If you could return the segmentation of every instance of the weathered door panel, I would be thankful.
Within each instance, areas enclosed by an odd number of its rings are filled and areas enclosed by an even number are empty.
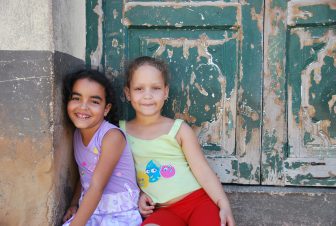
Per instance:
[[[114,1],[90,0],[88,6],[87,61],[94,65],[103,66],[113,79],[121,98],[123,80],[121,76],[126,61],[142,54],[162,57],[169,63],[172,73],[171,97],[164,111],[169,116],[183,118],[192,125],[211,164],[223,182],[244,183],[260,183],[260,169],[262,184],[281,185],[335,186],[335,47],[335,0],[293,0],[273,0],[265,1],[265,12],[262,1],[168,1]],[[263,136],[260,135],[260,119],[263,120]],[[261,91],[263,87],[263,111],[261,111]],[[261,87],[262,66],[264,70],[264,81]],[[262,146],[260,166],[260,150]]]
[[[288,136],[289,148],[285,164],[286,184],[295,185],[309,185],[336,186],[336,1],[293,1],[288,3],[288,23],[289,27],[288,32],[287,72],[288,80]]]
[[[335,58],[336,54],[336,2],[332,0],[283,1],[275,0],[266,3],[265,30],[265,65],[264,92],[264,115],[263,136],[262,169],[263,184],[322,186],[336,186],[336,112],[335,108],[336,78]]]
[[[233,183],[245,183],[256,184],[260,183],[260,139],[262,55],[263,1],[223,2],[200,1],[196,2],[165,2],[153,1],[149,2],[134,1],[123,3],[105,3],[105,14],[113,18],[105,22],[105,68],[114,75],[122,71],[122,65],[129,59],[142,55],[154,56],[164,59],[169,65],[171,73],[170,96],[164,109],[164,114],[173,117],[182,118],[189,123],[197,134],[201,145],[211,165],[215,170],[222,182]],[[131,117],[132,113],[127,110],[126,117]],[[123,79],[119,77],[117,82]]]

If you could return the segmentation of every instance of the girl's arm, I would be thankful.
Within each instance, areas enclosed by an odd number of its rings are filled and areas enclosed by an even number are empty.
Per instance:
[[[81,184],[79,179],[78,178],[76,185],[74,194],[69,207],[63,218],[63,222],[66,222],[68,220],[77,212],[78,206],[79,201],[81,193]]]
[[[116,129],[112,129],[105,135],[102,141],[102,149],[100,157],[97,164],[92,178],[88,190],[84,196],[77,212],[73,220],[70,225],[85,225],[87,221],[90,217],[96,208],[100,200],[105,187],[114,169],[120,158],[126,144],[125,138],[120,131]]]
[[[187,124],[183,123],[176,137],[180,144],[190,167],[195,177],[200,184],[204,189],[209,196],[213,201],[220,209],[220,216],[222,225],[226,225],[232,226],[235,224],[232,212],[230,206],[229,201],[225,193],[219,180],[208,164],[201,149],[195,134],[194,132]]]

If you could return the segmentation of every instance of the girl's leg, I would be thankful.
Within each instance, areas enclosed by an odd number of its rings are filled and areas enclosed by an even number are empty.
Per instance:
[[[219,209],[213,202],[203,189],[200,189],[193,192],[183,199],[174,204],[167,208],[174,214],[178,216],[186,222],[188,226],[219,226],[220,224]]]
[[[215,205],[211,199],[206,195],[208,199],[202,199],[201,201],[202,203],[196,207],[194,209],[189,219],[188,225],[191,226],[202,226],[206,225],[211,226],[220,226],[219,208]]]
[[[157,210],[148,217],[146,218],[142,224],[142,226],[152,226],[156,225],[163,226],[187,226],[187,224],[179,217],[173,213],[168,210],[162,208]]]

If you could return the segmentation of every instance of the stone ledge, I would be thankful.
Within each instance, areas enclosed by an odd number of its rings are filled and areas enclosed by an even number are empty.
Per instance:
[[[336,195],[336,188],[318,187],[293,187],[295,186],[290,187],[270,186],[264,186],[242,185],[238,185],[224,184],[223,186],[226,192],[229,193],[233,192],[246,193],[265,193],[282,195],[285,194],[300,194],[315,195],[328,193],[326,194],[332,194]]]
[[[225,190],[229,197],[237,225],[240,226],[254,226],[258,225],[283,226],[287,225],[300,226],[307,225],[312,226],[316,225],[327,226],[336,226],[336,188],[290,187],[256,186],[224,185]]]

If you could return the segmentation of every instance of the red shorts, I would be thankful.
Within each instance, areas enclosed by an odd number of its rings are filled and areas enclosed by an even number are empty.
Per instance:
[[[181,200],[167,207],[162,207],[155,210],[150,216],[146,218],[142,224],[142,226],[149,224],[156,224],[162,226],[219,226],[220,224],[219,209],[209,197],[202,188],[191,193]]]

